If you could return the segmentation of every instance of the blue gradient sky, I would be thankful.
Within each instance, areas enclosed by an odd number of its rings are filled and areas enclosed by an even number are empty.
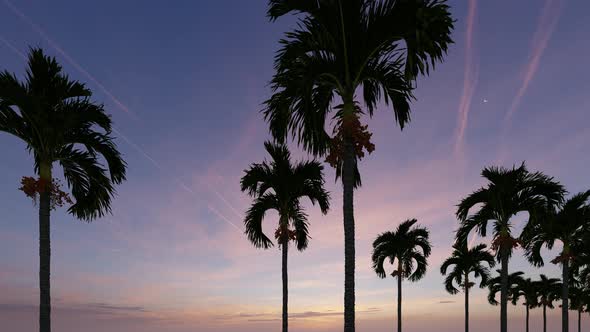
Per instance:
[[[242,217],[250,202],[237,186],[244,167],[265,157],[261,143],[269,136],[258,111],[269,94],[267,83],[272,74],[272,62],[278,39],[295,21],[291,18],[272,24],[265,19],[266,1],[78,1],[0,0],[0,68],[22,74],[27,46],[41,46],[57,57],[71,77],[87,82],[115,119],[119,146],[129,164],[128,181],[119,187],[113,215],[87,225],[59,211],[52,215],[54,329],[60,331],[173,331],[271,331],[279,329],[281,288],[279,250],[256,251],[242,235]],[[478,171],[490,164],[511,165],[526,160],[530,168],[555,176],[573,192],[589,189],[589,109],[590,45],[587,41],[589,2],[569,0],[451,0],[451,7],[457,22],[453,45],[445,62],[428,78],[420,80],[411,124],[402,134],[394,125],[391,110],[383,107],[369,123],[377,150],[362,162],[363,186],[356,194],[357,248],[357,325],[364,331],[385,331],[393,328],[395,285],[393,279],[379,280],[370,268],[370,245],[377,233],[394,228],[402,220],[415,217],[431,229],[435,248],[429,273],[421,282],[404,285],[404,323],[409,331],[429,331],[433,323],[443,332],[462,329],[462,297],[445,294],[438,268],[449,252],[455,227],[454,206],[462,196],[483,184]],[[38,269],[36,209],[18,189],[20,177],[33,175],[32,162],[22,143],[7,135],[0,135],[1,167],[0,210],[0,325],[11,331],[35,330]],[[334,172],[328,169],[328,187],[333,197],[333,208],[326,218],[310,207],[312,242],[307,251],[290,255],[290,307],[293,331],[341,331],[343,268],[343,242],[340,186],[333,182]],[[487,305],[484,291],[475,291],[472,298],[472,325],[484,332],[497,330],[498,308]],[[557,267],[530,268],[517,252],[510,270],[523,270],[535,277],[540,273],[557,275]],[[511,307],[510,325],[523,328],[523,307]],[[538,309],[532,313],[533,330],[541,323]],[[556,313],[550,313],[549,330],[557,330]],[[266,230],[272,232],[277,215],[269,215]]]

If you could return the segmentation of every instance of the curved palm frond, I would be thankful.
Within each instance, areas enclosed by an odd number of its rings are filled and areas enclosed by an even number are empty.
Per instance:
[[[498,276],[488,280],[487,286],[489,291],[488,296],[488,302],[493,305],[498,305],[499,303],[495,298],[497,293],[501,291],[501,270],[497,270]],[[517,286],[523,282],[523,278],[524,272],[516,272],[508,274],[508,296],[509,300],[514,299],[517,295]]]
[[[274,209],[279,213],[281,226],[288,229],[289,223],[293,228],[296,245],[299,251],[307,248],[309,241],[309,224],[307,216],[300,204],[300,200],[305,197],[309,198],[313,205],[318,204],[322,213],[327,214],[329,207],[329,194],[324,188],[323,166],[315,160],[292,164],[290,158],[291,154],[285,145],[265,142],[265,148],[271,157],[271,160],[253,164],[244,171],[244,175],[241,179],[241,190],[255,198],[254,203],[248,211],[245,218],[246,232],[250,241],[257,247],[266,249],[272,246],[272,241],[262,232],[262,221],[267,210]]]
[[[442,275],[447,275],[447,271],[449,267],[453,266],[444,282],[445,288],[450,294],[454,294],[458,293],[458,289],[453,285],[453,281],[464,288],[472,285],[464,283],[464,278],[473,272],[476,278],[481,278],[480,287],[483,288],[487,284],[489,277],[489,269],[483,265],[484,263],[491,267],[495,265],[494,257],[486,250],[487,246],[484,244],[479,244],[472,248],[468,248],[467,243],[458,241],[453,246],[454,249],[450,257],[445,260],[441,266],[440,271]]]
[[[15,75],[6,72],[0,73],[0,130],[18,137],[25,142],[35,161],[35,171],[39,173],[41,162],[51,166],[54,162],[60,163],[75,202],[68,211],[79,219],[90,221],[111,212],[111,200],[115,194],[114,185],[122,183],[126,176],[126,165],[111,135],[111,120],[104,110],[103,106],[90,101],[91,91],[82,83],[69,79],[55,58],[46,56],[41,49],[34,48],[29,51],[27,74],[24,82],[19,82]]]
[[[415,227],[417,219],[411,219],[403,222],[392,232],[386,232],[379,235],[373,242],[373,251],[372,256],[373,268],[377,275],[383,279],[386,275],[384,265],[386,260],[393,264],[396,260],[401,266],[402,271],[396,271],[411,281],[416,281],[420,279],[425,275],[427,267],[427,259],[431,253],[431,245],[428,239],[429,235],[428,230],[422,227]]]

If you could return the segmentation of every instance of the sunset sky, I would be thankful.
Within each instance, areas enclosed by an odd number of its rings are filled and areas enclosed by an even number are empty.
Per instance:
[[[112,215],[88,224],[74,219],[63,209],[52,214],[52,275],[53,323],[54,331],[183,332],[278,331],[281,322],[281,257],[277,247],[265,251],[254,248],[244,236],[243,216],[251,200],[239,191],[239,180],[248,165],[266,158],[262,143],[270,136],[259,112],[270,91],[267,84],[273,73],[273,59],[281,34],[295,25],[292,17],[271,24],[265,16],[267,0],[165,1],[0,0],[0,69],[23,75],[28,46],[40,46],[59,60],[71,77],[86,83],[113,117],[118,145],[128,163],[128,180],[119,187]],[[404,325],[407,331],[457,332],[463,328],[463,296],[446,294],[438,267],[449,254],[456,226],[455,206],[462,197],[484,184],[479,173],[487,165],[511,166],[526,161],[530,169],[553,175],[573,193],[590,189],[589,116],[590,2],[575,0],[451,0],[452,13],[457,20],[453,44],[445,61],[428,77],[419,79],[410,125],[402,132],[395,126],[391,110],[382,105],[373,119],[363,119],[373,133],[376,151],[360,163],[363,185],[355,194],[357,330],[365,332],[394,330],[396,286],[393,278],[379,279],[370,267],[371,243],[378,233],[394,229],[399,222],[413,217],[430,229],[434,249],[426,278],[416,283],[404,282]],[[18,188],[21,176],[33,176],[32,158],[21,141],[0,133],[0,330],[29,331],[36,330],[38,297],[38,210]],[[307,202],[312,240],[306,252],[289,252],[291,331],[342,331],[344,263],[341,185],[334,181],[334,170],[326,166],[327,187],[332,196],[332,209],[326,217]],[[499,308],[487,304],[485,290],[474,290],[471,299],[472,326],[483,332],[499,330]],[[558,277],[558,267],[531,268],[517,249],[509,271],[524,270],[534,279],[541,273]],[[509,323],[513,331],[524,329],[524,306],[509,306]],[[272,235],[278,219],[275,213],[266,218],[265,230]],[[558,309],[550,313],[548,331],[558,330]],[[541,325],[541,310],[531,312],[532,331]],[[521,228],[526,215],[518,216],[514,220]],[[294,151],[296,158],[308,158],[302,151]],[[584,328],[590,328],[590,317],[585,316]]]

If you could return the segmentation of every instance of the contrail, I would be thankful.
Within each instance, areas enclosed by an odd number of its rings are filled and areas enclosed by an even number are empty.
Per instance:
[[[463,90],[462,95],[460,100],[458,126],[456,136],[455,153],[461,153],[463,148],[465,132],[467,125],[473,94],[478,81],[478,67],[473,58],[473,42],[474,28],[477,11],[477,0],[469,0],[468,7],[469,5],[468,12],[466,33],[465,62],[464,75]]]
[[[505,127],[509,126],[512,117],[518,108],[522,98],[525,94],[538,69],[541,58],[556,27],[559,20],[560,14],[563,4],[563,0],[546,0],[538,24],[531,47],[531,51],[528,62],[525,66],[523,79],[520,87],[504,119],[505,123]]]
[[[564,2],[563,0],[546,0],[538,20],[537,27],[533,36],[530,53],[528,60],[524,67],[523,74],[523,78],[520,86],[504,118],[504,123],[500,139],[501,143],[499,145],[500,151],[495,163],[503,163],[509,152],[505,149],[508,133],[512,124],[512,118],[519,107],[522,99],[526,93],[530,84],[534,78],[538,69],[542,56],[557,25]]]
[[[11,50],[18,55],[25,61],[27,61],[27,59],[26,55],[19,50],[13,45],[4,38],[1,35],[0,37],[0,41]]]
[[[139,146],[128,138],[118,130],[115,128],[113,128],[113,132],[114,132],[138,152],[142,155],[149,161],[157,168],[161,171],[165,173],[165,169],[161,165]],[[210,205],[207,203],[207,208],[220,218],[241,232],[243,231],[235,224]],[[173,176],[175,183],[188,193],[195,197],[195,198],[199,198],[197,194],[181,180]],[[224,199],[221,196],[217,191],[213,191],[225,202],[229,205],[229,203]],[[241,217],[240,215],[237,216]]]
[[[96,79],[82,67],[71,57],[36,24],[10,2],[7,0],[2,0],[17,16],[30,25],[32,29],[36,32],[69,63],[77,70],[89,79],[123,111],[133,116],[137,119],[137,116],[132,112]],[[150,163],[164,173],[165,171],[163,167],[139,146],[128,138],[119,130],[113,127],[113,131],[138,152],[147,159]],[[234,223],[209,204],[207,204],[207,208],[220,218],[242,233],[242,230]],[[196,198],[200,199],[196,193],[188,186],[184,182],[177,178],[173,178],[176,184],[180,186],[184,190]],[[9,48],[25,60],[27,59],[23,53],[9,43],[4,39],[0,37],[0,40],[4,42]],[[215,194],[221,198],[220,194],[214,190]],[[224,199],[222,199],[226,204],[231,205]],[[235,211],[232,206],[232,210]]]
[[[10,8],[17,16],[25,22],[36,32],[69,63],[89,80],[92,82],[106,95],[122,110],[132,116],[137,120],[138,118],[136,114],[129,110],[129,108],[125,105],[109,91],[95,78],[89,73],[71,57],[55,42],[35,23],[8,0],[3,0],[6,6]]]

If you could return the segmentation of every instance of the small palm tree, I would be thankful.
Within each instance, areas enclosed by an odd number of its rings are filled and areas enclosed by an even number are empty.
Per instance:
[[[562,242],[562,249],[560,255],[551,262],[557,264],[562,264],[562,273],[563,287],[561,297],[563,302],[562,309],[562,332],[567,332],[569,328],[568,308],[570,271],[569,270],[571,262],[577,253],[574,250],[583,246],[582,239],[582,232],[586,230],[590,229],[590,209],[588,206],[588,200],[590,197],[590,191],[586,191],[573,196],[565,202],[561,208],[557,210],[552,207],[548,208],[545,215],[535,223],[531,223],[523,233],[522,238],[525,244],[526,256],[531,263],[536,266],[544,266],[544,261],[540,251],[545,245],[548,249],[552,249],[556,241]]]
[[[583,312],[589,308],[590,304],[590,289],[586,288],[577,287],[573,287],[570,291],[569,297],[571,301],[569,302],[571,310],[575,310],[578,314],[578,332],[581,332],[581,317]]]
[[[524,272],[519,271],[512,273],[508,274],[508,289],[507,296],[508,300],[515,304],[517,299],[518,293],[517,289],[518,285],[523,282],[523,278]],[[501,292],[502,286],[502,270],[495,270],[499,275],[493,278],[488,280],[487,286],[489,291],[488,296],[488,302],[493,305],[498,305],[499,303],[496,299],[496,293]]]
[[[23,177],[21,189],[29,196],[35,199],[39,196],[39,254],[40,262],[39,283],[40,293],[39,326],[41,332],[51,332],[50,259],[50,210],[71,202],[68,212],[78,219],[91,221],[111,211],[111,201],[115,192],[114,185],[125,181],[126,165],[113,141],[110,117],[105,112],[102,105],[96,104],[90,100],[92,93],[84,84],[72,80],[63,72],[61,67],[54,58],[45,55],[39,48],[30,50],[28,57],[28,68],[24,81],[19,81],[15,75],[5,71],[0,73],[0,132],[5,132],[21,139],[27,146],[28,151],[33,155],[35,171],[39,178]],[[60,165],[74,200],[70,200],[69,195],[60,190],[59,182],[54,178],[56,162]],[[107,161],[105,166],[101,160]]]
[[[524,163],[520,167],[509,169],[498,167],[491,167],[483,169],[482,176],[489,182],[486,186],[479,189],[462,200],[458,206],[456,214],[461,223],[457,235],[458,241],[466,241],[471,231],[475,231],[484,238],[487,234],[488,223],[493,222],[493,234],[492,249],[496,251],[496,256],[501,265],[501,281],[500,320],[501,332],[507,332],[508,276],[508,264],[514,248],[520,243],[512,233],[512,217],[521,212],[529,212],[529,221],[535,219],[541,210],[548,206],[554,206],[562,203],[565,190],[562,185],[540,172],[529,173]],[[480,207],[474,214],[469,213],[476,206]]]
[[[318,204],[322,213],[327,214],[329,207],[329,194],[324,188],[323,166],[316,161],[301,162],[293,165],[290,159],[290,153],[286,146],[265,142],[265,148],[272,158],[271,163],[265,162],[251,165],[241,180],[241,190],[255,198],[254,202],[248,211],[245,218],[246,234],[255,247],[267,249],[274,245],[262,229],[262,222],[267,212],[275,209],[279,215],[279,223],[275,236],[282,251],[282,273],[283,293],[282,324],[283,332],[288,332],[288,282],[287,265],[289,241],[294,241],[298,250],[302,251],[307,248],[309,240],[307,215],[300,204],[300,199],[307,197],[313,205]]]
[[[543,307],[543,331],[546,332],[547,331],[546,324],[546,310],[548,306],[552,310],[554,307],[553,302],[561,298],[560,297],[562,286],[561,280],[557,278],[548,278],[542,273],[539,280],[535,281],[536,286],[538,293],[538,299],[537,306]]]
[[[523,304],[526,309],[526,332],[529,332],[529,311],[537,305],[538,293],[536,284],[529,278],[525,279],[520,279],[515,286],[513,292],[512,299],[512,303],[516,304],[517,300],[522,297],[524,300]]]
[[[486,287],[489,277],[489,268],[483,265],[486,264],[490,267],[495,266],[495,261],[493,255],[488,252],[485,244],[481,244],[469,249],[466,242],[458,242],[453,246],[454,250],[451,256],[444,261],[440,269],[441,275],[446,275],[448,267],[454,266],[452,270],[447,276],[444,283],[446,291],[452,294],[457,294],[460,290],[454,286],[454,282],[465,291],[465,331],[469,332],[469,289],[476,284],[469,280],[469,274],[474,273],[474,278],[481,278],[480,288]]]
[[[273,96],[267,101],[264,114],[274,137],[282,142],[291,134],[298,136],[298,143],[315,156],[325,156],[341,178],[343,186],[344,251],[344,332],[355,331],[355,256],[354,189],[360,185],[360,174],[357,163],[367,149],[368,153],[374,149],[367,127],[361,125],[360,118],[362,113],[372,116],[380,100],[392,106],[396,123],[403,129],[410,119],[410,103],[413,99],[413,86],[417,76],[427,74],[443,57],[452,41],[453,20],[445,0],[381,1],[363,0],[269,0],[268,17],[273,21],[289,14],[300,14],[299,24],[293,31],[287,32],[275,59],[276,72],[272,80]],[[334,121],[332,135],[327,128],[331,117]]]
[[[420,280],[426,274],[427,264],[427,259],[431,253],[431,245],[429,241],[429,233],[427,229],[419,226],[413,227],[418,221],[414,219],[403,221],[394,232],[389,231],[379,235],[373,243],[373,252],[372,256],[373,268],[380,278],[386,278],[386,273],[384,267],[385,260],[388,259],[391,264],[397,265],[397,269],[390,274],[393,278],[397,277],[398,285],[398,332],[402,332],[402,279],[405,278],[413,282]]]

